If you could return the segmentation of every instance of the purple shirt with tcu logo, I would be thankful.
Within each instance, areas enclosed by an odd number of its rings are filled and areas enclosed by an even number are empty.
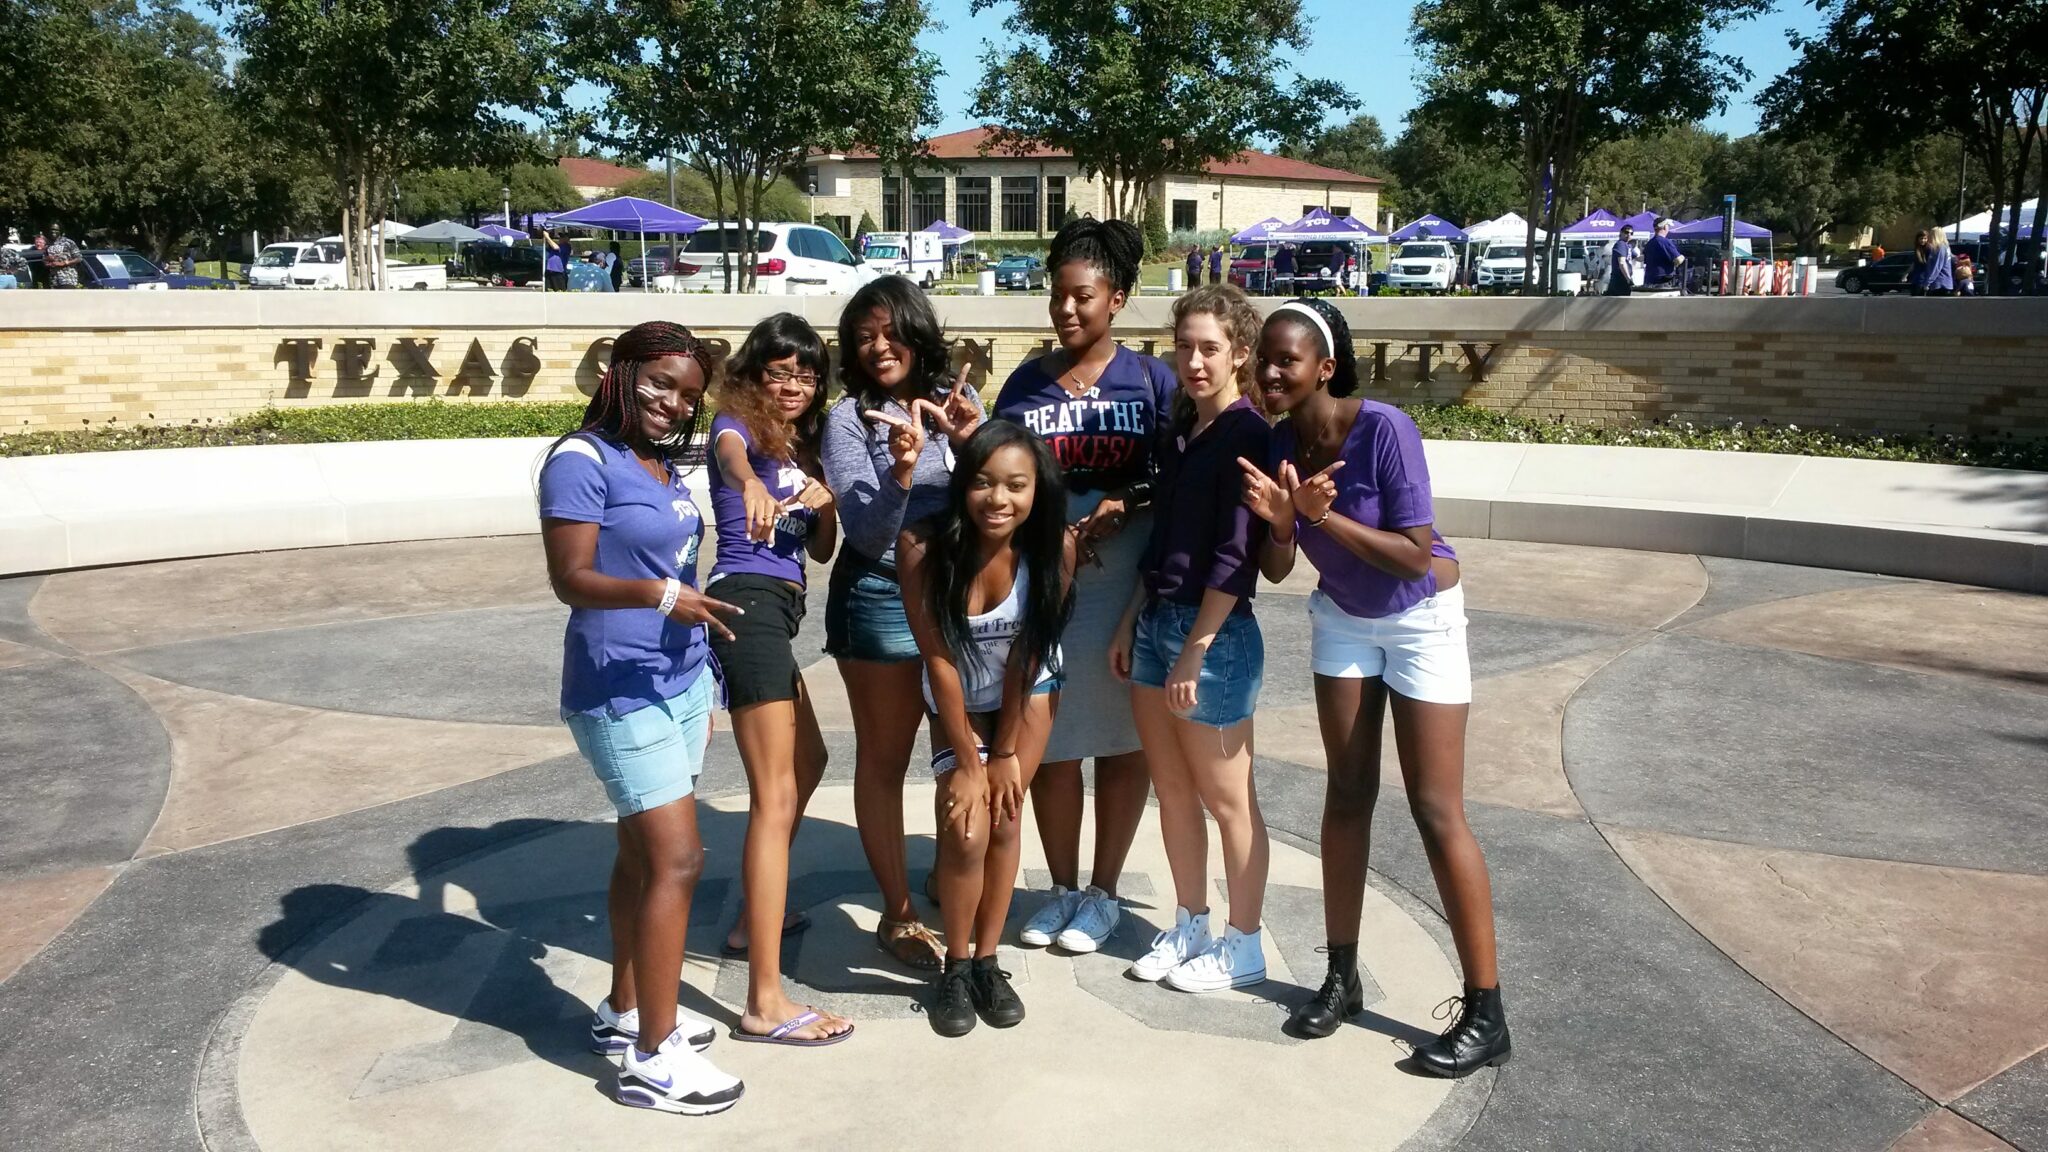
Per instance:
[[[1023,425],[1044,440],[1065,473],[1069,490],[1108,491],[1150,476],[1153,468],[1153,450],[1159,427],[1166,421],[1177,384],[1171,368],[1164,362],[1120,346],[1096,383],[1083,395],[1076,397],[1047,370],[1045,357],[1033,359],[1015,368],[996,398],[994,415]]]
[[[579,432],[562,441],[544,462],[539,481],[539,509],[541,517],[598,524],[594,569],[618,579],[675,579],[694,587],[703,522],[678,469],[671,467],[670,484],[658,482],[626,447],[599,436]],[[563,714],[610,712],[615,717],[674,698],[690,688],[707,665],[709,650],[705,626],[680,624],[652,609],[571,609],[565,636],[561,704]]]
[[[1395,407],[1367,399],[1362,404],[1338,455],[1346,464],[1332,476],[1338,490],[1331,511],[1364,526],[1393,531],[1434,523],[1433,502],[1422,437],[1412,419]],[[1368,619],[1398,615],[1438,592],[1433,571],[1416,580],[1403,580],[1368,563],[1328,535],[1297,517],[1296,531],[1300,546],[1320,575],[1319,590],[1349,616]],[[1291,419],[1277,426],[1272,444],[1271,470],[1288,460],[1305,475]],[[1455,560],[1455,551],[1432,530],[1432,555]]]
[[[722,413],[712,420],[708,490],[718,536],[710,584],[727,575],[746,573],[764,575],[788,581],[802,587],[805,583],[805,547],[817,513],[793,502],[806,483],[806,473],[791,460],[771,460],[756,450],[754,438],[743,421]],[[756,541],[749,538],[742,489],[728,481],[717,461],[717,444],[727,434],[738,436],[745,448],[749,465],[766,489],[784,508],[770,541]]]

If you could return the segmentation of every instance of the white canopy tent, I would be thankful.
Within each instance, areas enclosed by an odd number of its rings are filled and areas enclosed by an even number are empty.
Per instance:
[[[1949,240],[1982,240],[1992,227],[1991,211],[1987,209],[1946,226],[1945,230]],[[2029,234],[2039,202],[2039,196],[2025,201],[2021,205],[2019,227],[2021,236]],[[2001,222],[2001,229],[2012,221],[2010,215],[2006,215]]]
[[[1510,243],[1526,243],[1528,239],[1528,222],[1516,212],[1510,212],[1502,216],[1468,228],[1466,232],[1471,242],[1477,244]],[[1535,233],[1538,243],[1542,242],[1547,235],[1540,227]]]

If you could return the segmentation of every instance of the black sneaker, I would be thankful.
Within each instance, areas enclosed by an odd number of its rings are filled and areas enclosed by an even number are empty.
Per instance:
[[[976,1021],[976,998],[974,994],[974,971],[971,961],[947,958],[935,985],[935,990],[928,1011],[934,1031],[945,1037],[963,1036],[974,1028]]]
[[[1013,1027],[1025,1019],[1025,1007],[1009,981],[1010,974],[1000,968],[995,956],[973,960],[970,984],[974,1008],[990,1026],[1001,1028]]]

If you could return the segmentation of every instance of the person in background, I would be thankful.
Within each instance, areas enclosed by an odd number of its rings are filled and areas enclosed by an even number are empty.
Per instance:
[[[14,247],[0,246],[0,289],[26,288],[30,286],[30,270],[26,259],[22,252]]]
[[[1643,258],[1644,280],[1645,287],[1656,287],[1668,284],[1676,286],[1679,282],[1681,267],[1686,259],[1669,235],[1673,223],[1668,217],[1656,221],[1653,239],[1646,245]]]
[[[1610,247],[1607,254],[1607,283],[1603,294],[1610,296],[1626,296],[1632,293],[1637,265],[1637,255],[1633,240],[1633,227],[1623,224],[1618,238]]]
[[[1975,295],[1975,279],[1974,262],[1967,251],[1955,253],[1953,260],[1953,276],[1957,295],[1966,297]]]
[[[592,1050],[621,1060],[615,1099],[627,1106],[703,1116],[733,1107],[744,1085],[700,1055],[715,1037],[711,1023],[677,1006],[692,900],[704,857],[694,793],[708,743],[716,692],[706,628],[730,635],[720,616],[739,614],[735,606],[709,598],[697,589],[697,556],[705,526],[681,473],[700,424],[712,365],[709,348],[681,325],[653,320],[622,332],[578,430],[557,439],[539,473],[538,500],[549,584],[570,611],[563,643],[560,713],[615,808],[618,846],[607,901],[613,960],[609,994],[598,1005],[589,1029]]]
[[[567,265],[567,245],[553,237],[550,230],[541,227],[539,234],[545,247],[544,280],[544,290],[558,292],[566,291],[568,286]]]
[[[1926,294],[1927,281],[1932,262],[1931,248],[1928,231],[1924,230],[1916,232],[1913,244],[1913,254],[1907,281],[1910,295],[1921,296]]]
[[[77,244],[62,232],[61,228],[52,229],[54,236],[43,250],[48,286],[57,289],[77,289],[81,287],[83,256]]]
[[[1190,248],[1186,258],[1186,288],[1191,289],[1200,285],[1202,275],[1204,250],[1197,245]]]
[[[609,243],[605,256],[604,266],[609,274],[614,292],[621,291],[626,273],[626,264],[621,255],[621,243],[615,239]]]
[[[36,252],[40,254],[46,252],[48,245],[48,239],[46,234],[42,232],[38,232],[34,238],[33,245]]]
[[[189,246],[185,249],[180,266],[180,270],[183,275],[191,276],[196,274],[197,254],[197,247]]]
[[[1292,245],[1282,243],[1279,248],[1273,263],[1272,275],[1266,287],[1266,294],[1272,294],[1277,285],[1291,291],[1296,270],[1296,255]]]
[[[1929,296],[1949,296],[1954,294],[1953,258],[1943,228],[1936,227],[1928,234],[1925,275],[1922,294]]]
[[[1220,285],[1223,281],[1226,252],[1224,245],[1218,244],[1211,251],[1209,255],[1209,275],[1208,284],[1213,285]]]

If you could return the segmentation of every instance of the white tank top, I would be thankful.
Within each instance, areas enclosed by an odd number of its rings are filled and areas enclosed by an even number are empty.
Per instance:
[[[968,615],[969,632],[979,659],[967,653],[954,653],[968,713],[999,712],[1012,644],[1019,632],[1030,585],[1028,568],[1020,561],[1007,597],[988,612]],[[927,710],[937,712],[927,670],[923,682]],[[1052,677],[1048,668],[1041,666],[1034,686],[1047,683]]]

